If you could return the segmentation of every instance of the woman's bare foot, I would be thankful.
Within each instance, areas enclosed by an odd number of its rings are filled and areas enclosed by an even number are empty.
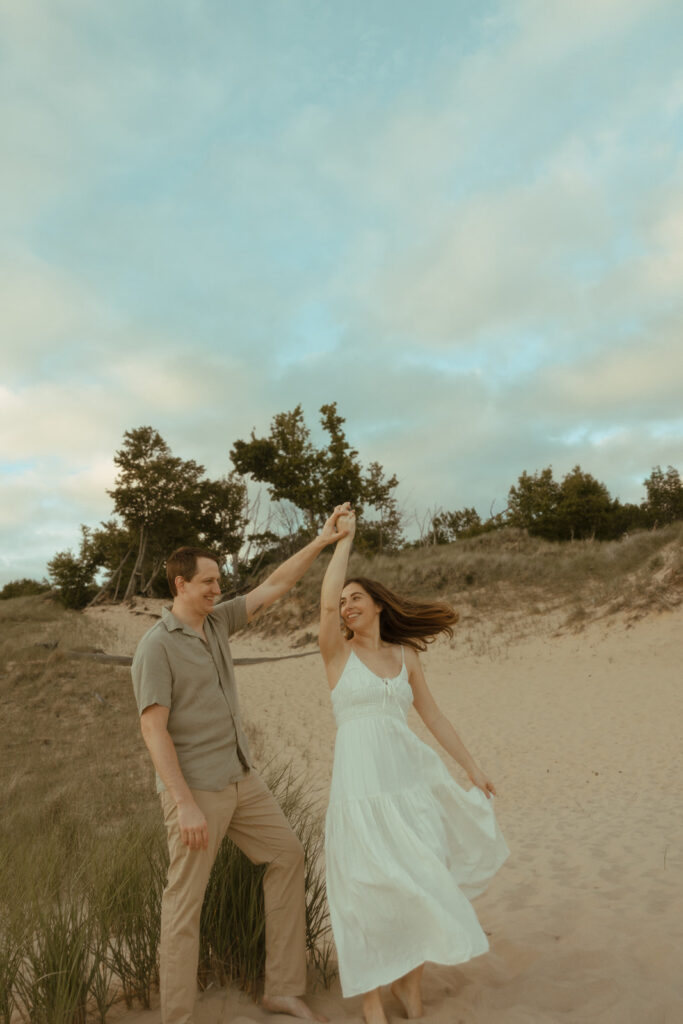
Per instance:
[[[391,984],[391,991],[402,1007],[407,1019],[417,1019],[423,1015],[423,1006],[421,996],[421,980],[423,964]]]
[[[376,989],[364,995],[363,1000],[363,1015],[365,1024],[388,1024],[381,1002],[380,994],[380,990]]]
[[[268,996],[264,995],[262,999],[262,1005],[265,1010],[272,1013],[280,1013],[287,1014],[296,1018],[320,1022],[327,1022],[328,1018],[322,1015],[317,1014],[309,1008],[305,1002],[301,998],[293,996]]]

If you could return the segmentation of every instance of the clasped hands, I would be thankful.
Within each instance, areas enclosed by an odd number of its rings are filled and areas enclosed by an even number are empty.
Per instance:
[[[326,544],[335,543],[342,538],[348,536],[353,537],[355,533],[356,519],[355,513],[352,509],[349,501],[336,506],[331,516],[327,519],[321,532],[320,537]]]

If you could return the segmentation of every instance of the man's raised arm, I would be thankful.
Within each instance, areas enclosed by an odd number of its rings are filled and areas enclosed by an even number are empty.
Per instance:
[[[246,609],[248,622],[250,621],[279,598],[288,592],[305,573],[323,548],[337,541],[348,533],[348,528],[337,529],[337,519],[349,511],[350,507],[348,502],[336,507],[317,537],[283,563],[269,575],[265,581],[246,595]]]

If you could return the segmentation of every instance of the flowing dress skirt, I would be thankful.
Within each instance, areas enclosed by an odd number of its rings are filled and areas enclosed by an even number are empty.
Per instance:
[[[405,667],[395,679],[383,680],[370,671],[353,652],[331,697],[338,726],[330,800],[326,817],[326,856],[327,892],[343,995],[353,996],[392,982],[425,961],[456,965],[488,951],[488,942],[469,900],[483,891],[509,853],[494,816],[493,803],[476,786],[467,792],[454,781],[438,755],[414,734],[404,720],[413,698]]]

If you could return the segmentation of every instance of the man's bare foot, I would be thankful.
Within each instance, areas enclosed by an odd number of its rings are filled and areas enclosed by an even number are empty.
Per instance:
[[[423,1014],[423,1007],[420,988],[421,967],[419,969],[399,979],[391,985],[391,991],[400,1004],[407,1018],[412,1019],[420,1018]]]
[[[287,1014],[295,1018],[321,1022],[327,1022],[328,1018],[322,1015],[317,1014],[309,1008],[305,1002],[301,998],[294,996],[268,996],[264,995],[262,999],[262,1005],[265,1010],[272,1013],[280,1013]]]

